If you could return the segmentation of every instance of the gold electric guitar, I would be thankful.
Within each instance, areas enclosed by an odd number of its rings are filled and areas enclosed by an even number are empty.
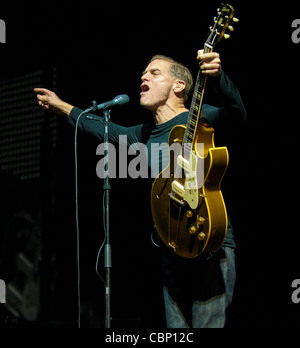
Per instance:
[[[222,245],[226,235],[228,222],[226,208],[221,190],[221,183],[227,169],[229,160],[228,152],[226,147],[216,148],[214,144],[214,130],[210,125],[201,124],[200,119],[204,93],[207,79],[199,70],[189,113],[187,124],[176,126],[171,130],[169,137],[170,158],[169,165],[156,179],[153,184],[151,194],[151,206],[153,219],[157,230],[163,242],[179,256],[187,258],[193,258],[205,253],[215,253]],[[221,4],[204,46],[205,53],[212,52],[214,47],[223,37],[228,38],[229,34],[225,34],[227,28],[234,30],[230,25],[231,20],[238,21],[234,16],[234,8],[228,4]]]

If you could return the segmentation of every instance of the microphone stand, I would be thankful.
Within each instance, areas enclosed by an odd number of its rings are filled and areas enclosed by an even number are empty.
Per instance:
[[[103,199],[104,215],[103,221],[105,236],[104,257],[105,279],[105,302],[106,306],[105,321],[105,328],[111,328],[111,280],[112,258],[110,239],[110,212],[109,208],[110,194],[111,187],[109,181],[109,130],[111,107],[124,104],[129,102],[129,97],[126,95],[121,95],[116,97],[113,101],[97,105],[96,101],[91,102],[92,106],[84,111],[80,115],[77,122],[76,129],[76,134],[77,132],[78,123],[80,117],[92,111],[103,109],[104,120],[104,155],[107,156],[107,162],[105,168],[107,174],[104,179],[103,192]],[[86,118],[98,121],[103,121],[99,118],[87,115]],[[80,313],[79,315],[79,327],[80,325]],[[76,164],[77,162],[77,156],[76,158]],[[78,222],[78,216],[77,219]],[[79,296],[80,299],[80,293]]]
[[[112,259],[110,239],[110,218],[109,203],[110,193],[111,187],[109,181],[109,142],[108,144],[109,136],[109,131],[110,117],[111,109],[103,110],[105,131],[104,136],[104,153],[107,157],[106,169],[107,173],[106,177],[104,179],[104,183],[103,187],[104,193],[104,208],[105,212],[104,223],[105,238],[104,257],[105,279],[105,286],[106,284],[105,293],[106,312],[105,319],[105,328],[111,328],[111,277]]]
[[[112,259],[110,239],[110,212],[109,208],[110,204],[110,193],[111,187],[109,181],[109,131],[110,117],[111,109],[103,109],[104,137],[104,156],[107,156],[107,162],[104,169],[108,173],[104,179],[103,190],[103,209],[104,211],[103,224],[105,236],[104,257],[105,279],[105,305],[106,309],[105,318],[105,328],[111,328],[111,277]],[[82,114],[85,114],[91,111],[96,111],[97,103],[94,101],[92,101],[93,106],[85,110]],[[101,119],[97,117],[91,116],[87,116],[87,118],[92,120],[101,121]]]

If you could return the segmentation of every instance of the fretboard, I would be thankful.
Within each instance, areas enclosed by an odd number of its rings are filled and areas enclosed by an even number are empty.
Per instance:
[[[197,128],[199,121],[202,107],[204,92],[207,80],[207,76],[203,75],[199,69],[198,73],[193,94],[193,96],[190,108],[189,115],[187,123],[183,141],[184,145],[184,158],[189,160],[193,145]],[[212,51],[211,46],[204,45],[204,50],[206,54]]]

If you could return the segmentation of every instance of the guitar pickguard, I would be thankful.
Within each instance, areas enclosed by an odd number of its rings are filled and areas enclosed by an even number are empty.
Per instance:
[[[185,175],[184,186],[177,181],[175,179],[172,183],[172,190],[183,200],[189,205],[191,209],[196,209],[198,206],[198,192],[199,186],[198,188],[197,173],[197,167],[198,159],[196,154],[192,151],[189,162],[181,156],[178,156],[177,161],[177,165],[184,169]]]

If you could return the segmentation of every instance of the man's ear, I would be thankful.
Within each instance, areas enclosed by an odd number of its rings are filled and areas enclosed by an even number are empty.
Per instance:
[[[176,80],[174,84],[174,93],[178,93],[183,92],[186,86],[186,83],[182,80]]]

